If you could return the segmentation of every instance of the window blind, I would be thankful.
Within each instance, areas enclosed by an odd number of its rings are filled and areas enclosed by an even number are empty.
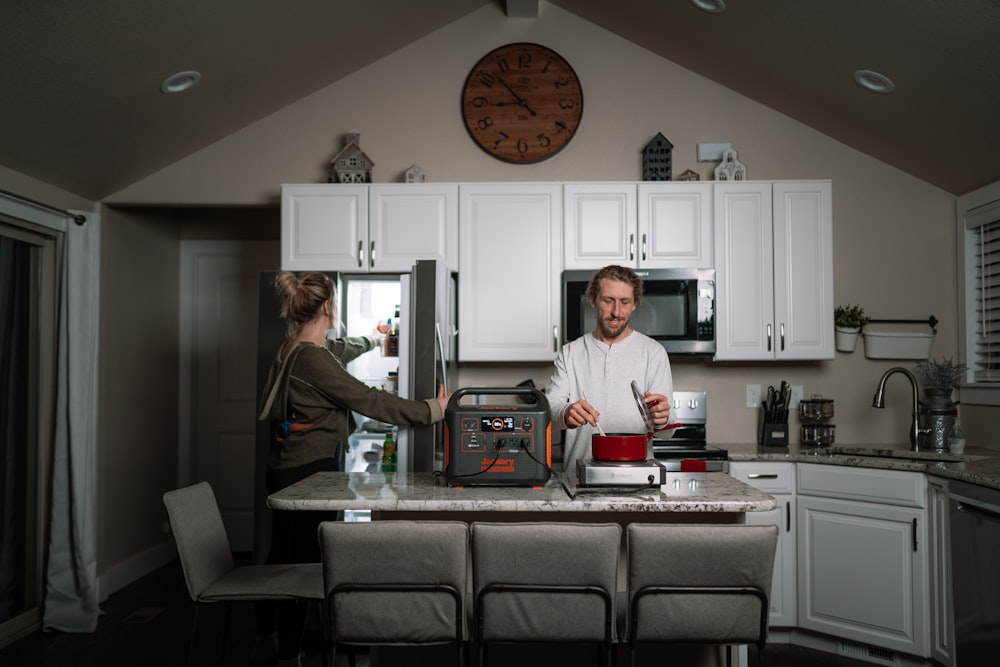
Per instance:
[[[976,324],[977,328],[975,357],[972,364],[975,382],[1000,382],[1000,219],[980,226],[975,229],[976,257]]]

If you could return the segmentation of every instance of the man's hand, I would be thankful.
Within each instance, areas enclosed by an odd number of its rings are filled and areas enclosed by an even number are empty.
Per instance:
[[[596,427],[600,414],[587,400],[581,399],[568,407],[564,414],[564,418],[569,429],[577,428],[585,424],[589,424]]]

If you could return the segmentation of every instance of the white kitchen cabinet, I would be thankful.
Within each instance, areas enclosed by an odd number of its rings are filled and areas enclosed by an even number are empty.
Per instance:
[[[930,656],[928,597],[928,534],[924,475],[908,472],[801,463],[797,464],[798,548],[799,575],[798,626],[867,645],[923,657]]]
[[[618,264],[635,268],[710,268],[714,267],[712,239],[711,184],[694,182],[604,182],[600,183],[568,183],[564,184],[565,240],[564,269],[598,269],[609,264]]]
[[[460,213],[459,308],[459,358],[462,362],[479,361],[554,361],[559,346],[560,284],[562,257],[562,186],[558,184],[512,184],[462,184],[459,189]]]
[[[951,578],[951,563],[949,517],[949,501],[947,481],[928,477],[928,517],[930,536],[930,598],[931,630],[931,656],[936,662],[945,667],[951,667],[954,663],[954,632]]]
[[[833,358],[832,189],[829,181],[717,182],[714,187],[714,233],[716,268],[717,360],[816,360]]]
[[[774,627],[794,627],[797,623],[797,563],[795,517],[795,464],[783,462],[734,462],[730,462],[730,475],[749,485],[773,496],[779,505],[776,509],[764,512],[746,512],[746,523],[753,525],[778,525],[779,531],[770,597],[769,626]]]
[[[409,272],[417,259],[440,260],[450,269],[457,269],[458,237],[458,186],[454,184],[422,184],[375,184],[371,185],[327,184],[283,185],[282,190],[282,269],[358,272]]]

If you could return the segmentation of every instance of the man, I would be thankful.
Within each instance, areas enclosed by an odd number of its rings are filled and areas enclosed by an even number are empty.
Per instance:
[[[670,398],[673,392],[671,368],[666,351],[661,344],[629,327],[630,318],[639,304],[643,289],[641,280],[632,269],[611,264],[599,270],[590,281],[585,294],[596,315],[596,330],[564,345],[556,359],[554,372],[545,391],[551,407],[552,429],[566,429],[563,446],[563,470],[570,470],[578,459],[590,460],[591,456],[591,438],[599,422],[605,433],[645,434],[647,430],[631,389],[631,381],[635,381],[644,394],[656,425],[661,426],[669,422]],[[662,437],[668,437],[673,431],[664,431]]]

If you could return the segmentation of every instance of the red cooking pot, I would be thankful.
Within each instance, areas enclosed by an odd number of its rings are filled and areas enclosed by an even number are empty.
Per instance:
[[[592,437],[592,454],[595,459],[604,461],[631,462],[643,461],[647,459],[647,445],[650,439],[644,434],[609,434],[603,435],[595,433]]]
[[[592,434],[592,454],[594,459],[603,461],[620,462],[640,462],[648,459],[649,444],[656,432],[679,427],[679,423],[669,424],[659,428],[655,427],[651,413],[643,395],[633,380],[632,385],[632,391],[641,415],[648,429],[646,434]]]

